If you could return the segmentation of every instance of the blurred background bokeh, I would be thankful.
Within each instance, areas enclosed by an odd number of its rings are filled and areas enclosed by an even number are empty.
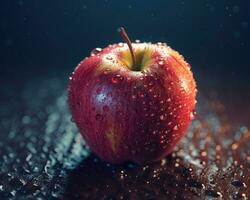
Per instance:
[[[106,0],[99,1],[95,0],[76,0],[72,1],[62,0],[49,1],[17,0],[12,1],[2,0],[0,6],[0,90],[7,86],[10,90],[19,88],[29,80],[46,77],[58,77],[66,80],[70,73],[80,60],[89,54],[90,50],[96,47],[104,47],[111,43],[116,43],[122,40],[116,31],[119,26],[125,26],[132,40],[138,39],[142,41],[165,42],[182,54],[192,66],[201,93],[217,98],[222,101],[228,114],[239,123],[248,123],[250,108],[248,104],[250,100],[250,65],[249,54],[250,50],[249,11],[250,5],[249,1],[221,0],[212,0],[194,1],[186,0],[164,1],[150,1],[128,0],[124,1]]]

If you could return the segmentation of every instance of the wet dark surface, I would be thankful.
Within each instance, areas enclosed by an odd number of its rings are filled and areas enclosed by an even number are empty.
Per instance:
[[[186,136],[172,154],[159,162],[143,166],[137,166],[132,163],[127,163],[122,166],[114,166],[100,160],[90,153],[71,119],[67,106],[66,97],[66,83],[57,78],[37,79],[29,82],[23,86],[14,85],[0,89],[0,104],[0,199],[78,199],[212,199],[250,199],[250,130],[243,124],[239,126],[233,126],[228,121],[222,105],[217,101],[206,100],[201,96],[202,90],[198,99],[197,115]]]

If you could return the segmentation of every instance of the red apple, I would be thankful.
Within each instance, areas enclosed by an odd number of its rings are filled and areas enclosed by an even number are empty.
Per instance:
[[[180,54],[172,49],[164,43],[150,44],[152,43],[131,43],[124,29],[119,28],[121,35],[127,43],[122,43],[110,45],[102,50],[98,48],[91,52],[91,56],[83,60],[76,68],[70,78],[68,90],[69,103],[73,119],[87,143],[90,147],[92,151],[104,160],[116,164],[130,161],[141,164],[158,160],[170,153],[185,133],[193,117],[193,112],[196,101],[196,84],[189,65]]]

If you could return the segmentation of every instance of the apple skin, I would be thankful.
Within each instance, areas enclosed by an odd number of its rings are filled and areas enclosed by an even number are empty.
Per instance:
[[[119,164],[127,161],[131,161],[139,164],[143,164],[159,160],[169,154],[184,135],[192,119],[196,101],[196,84],[191,71],[190,66],[179,54],[164,43],[155,44],[147,43],[132,43],[135,53],[146,49],[150,49],[145,57],[144,61],[145,68],[140,71],[133,71],[124,65],[132,61],[126,44],[120,43],[109,46],[102,50],[97,49],[92,52],[90,57],[84,59],[76,68],[70,78],[68,90],[68,99],[72,117],[84,138],[92,151],[104,160],[115,164]]]

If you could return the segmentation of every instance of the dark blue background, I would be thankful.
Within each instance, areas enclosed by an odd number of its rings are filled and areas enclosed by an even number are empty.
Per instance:
[[[214,90],[229,91],[231,98],[237,92],[242,96],[238,98],[245,100],[250,96],[249,76],[250,68],[249,52],[250,48],[249,13],[250,7],[248,1],[219,0],[204,0],[200,1],[180,0],[165,1],[133,0],[122,1],[112,0],[91,0],[87,1],[79,0],[70,1],[66,0],[37,1],[31,0],[23,0],[15,1],[3,0],[0,4],[0,67],[1,81],[6,80],[10,83],[24,82],[33,78],[62,75],[66,78],[80,60],[89,54],[90,50],[96,47],[104,47],[111,43],[116,43],[122,40],[116,31],[119,26],[125,26],[132,40],[150,41],[154,42],[161,41],[166,42],[172,47],[180,52],[191,64],[200,88],[208,88]]]

